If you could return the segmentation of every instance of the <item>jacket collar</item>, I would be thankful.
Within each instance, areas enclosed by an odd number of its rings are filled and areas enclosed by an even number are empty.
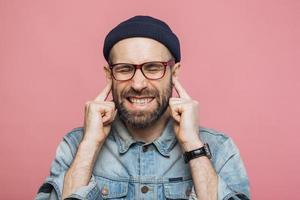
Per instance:
[[[170,152],[177,142],[173,128],[173,126],[174,120],[170,117],[160,137],[159,137],[152,142],[160,153],[161,154],[166,157],[170,157]],[[119,118],[117,115],[112,125],[112,133],[118,145],[118,150],[120,154],[125,154],[128,150],[132,144],[139,142],[133,139],[133,138],[124,124]]]

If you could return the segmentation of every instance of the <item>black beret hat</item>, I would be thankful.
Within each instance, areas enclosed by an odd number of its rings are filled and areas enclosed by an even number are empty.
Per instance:
[[[181,60],[180,49],[180,45],[179,41],[177,37],[166,23],[158,19],[148,16],[142,16],[138,15],[140,16],[135,16],[126,20],[126,21],[122,22],[109,32],[105,39],[103,49],[103,54],[107,62],[108,60],[110,51],[113,46],[119,41],[123,39],[134,37],[145,37],[153,39],[161,43],[167,47],[175,59],[175,62],[179,62]]]

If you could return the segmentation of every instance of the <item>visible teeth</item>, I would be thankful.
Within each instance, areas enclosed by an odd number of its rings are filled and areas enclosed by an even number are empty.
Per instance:
[[[129,98],[129,99],[132,103],[139,104],[145,104],[151,101],[153,99],[151,98]]]

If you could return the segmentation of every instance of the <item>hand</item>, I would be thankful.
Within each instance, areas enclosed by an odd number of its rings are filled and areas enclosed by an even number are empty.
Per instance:
[[[111,123],[112,123],[117,113],[114,102],[110,101],[106,101],[107,98],[111,90],[112,85],[112,81],[110,78],[109,81],[103,90],[94,100],[95,101],[89,101],[85,104],[85,108],[84,131],[84,138],[82,139],[95,142],[100,143],[104,141],[108,135],[109,132],[111,127]]]
[[[174,130],[177,138],[181,146],[185,151],[189,151],[194,149],[199,148],[203,145],[198,135],[199,134],[198,117],[198,102],[194,100],[189,96],[176,77],[173,80],[173,85],[179,96],[179,98],[171,97],[169,101],[170,111],[171,109],[171,115],[175,121],[174,126]]]

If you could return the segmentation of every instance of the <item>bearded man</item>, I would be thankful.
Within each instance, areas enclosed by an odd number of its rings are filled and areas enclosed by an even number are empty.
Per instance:
[[[228,199],[249,199],[249,184],[247,175],[237,147],[229,137],[217,131],[199,126],[198,113],[198,102],[191,97],[178,80],[181,59],[179,39],[165,22],[149,16],[135,16],[121,23],[108,33],[104,41],[103,54],[108,63],[104,67],[107,84],[95,99],[86,103],[85,110],[84,126],[74,129],[65,135],[57,149],[56,156],[51,166],[50,174],[39,189],[36,199],[86,199],[90,200],[103,199],[142,199],[146,200],[179,199],[223,200]],[[173,87],[178,95],[173,96]],[[112,92],[112,101],[107,99]]]

